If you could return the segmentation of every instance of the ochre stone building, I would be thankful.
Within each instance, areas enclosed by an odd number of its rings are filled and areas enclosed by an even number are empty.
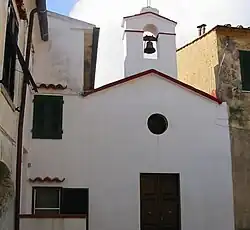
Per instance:
[[[229,111],[232,157],[233,181],[234,196],[235,216],[235,221],[236,229],[250,229],[250,156],[249,152],[250,146],[250,29],[241,26],[233,27],[229,24],[224,26],[217,26],[206,33],[201,34],[198,38],[177,50],[178,76],[180,80],[217,97],[221,100],[227,102]]]

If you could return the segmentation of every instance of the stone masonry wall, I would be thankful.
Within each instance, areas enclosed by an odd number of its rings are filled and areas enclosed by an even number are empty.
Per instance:
[[[239,50],[250,50],[250,32],[237,30],[236,31],[227,28],[218,30],[219,59],[222,67],[217,69],[218,83],[217,88],[218,97],[227,102],[229,109],[229,115],[231,139],[232,159],[234,195],[235,219],[236,229],[250,229],[250,152],[249,154],[250,146],[250,93],[246,92],[242,92],[239,54]]]

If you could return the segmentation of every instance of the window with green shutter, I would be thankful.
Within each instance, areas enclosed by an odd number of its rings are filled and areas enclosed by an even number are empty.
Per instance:
[[[33,139],[62,139],[62,135],[63,131],[62,129],[63,109],[63,97],[61,96],[39,95],[35,95],[34,99],[33,120],[33,124],[32,135]]]
[[[239,51],[240,55],[240,59],[241,75],[242,86],[242,90],[250,91],[250,51]]]

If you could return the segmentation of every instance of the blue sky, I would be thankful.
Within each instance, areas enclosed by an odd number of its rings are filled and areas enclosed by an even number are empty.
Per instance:
[[[47,6],[48,10],[52,11],[65,15],[69,15],[70,12],[72,8],[77,1],[78,0],[47,0]]]

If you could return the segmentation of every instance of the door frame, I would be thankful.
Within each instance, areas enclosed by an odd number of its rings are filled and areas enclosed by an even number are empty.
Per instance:
[[[180,230],[182,229],[181,220],[182,216],[181,201],[181,189],[180,185],[181,177],[181,173],[149,173],[141,173],[143,172],[139,173],[139,220],[140,218],[139,225],[139,230],[141,230],[142,223],[141,206],[141,200],[142,202],[141,193],[141,176],[144,175],[153,175],[157,176],[164,175],[174,175],[178,177],[178,184],[179,200],[179,226],[178,230]]]

